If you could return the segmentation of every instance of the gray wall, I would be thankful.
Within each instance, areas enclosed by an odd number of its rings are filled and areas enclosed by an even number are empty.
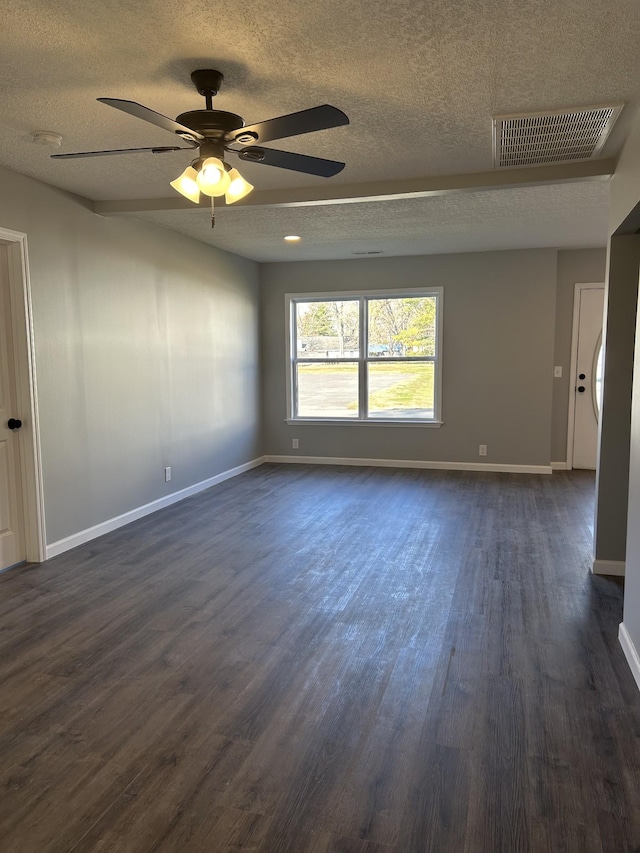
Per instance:
[[[624,623],[635,647],[636,651],[640,652],[640,348],[636,348],[635,357],[632,410],[631,419],[628,507],[628,522],[626,556],[624,614]],[[640,333],[636,327],[636,339]]]
[[[551,427],[556,301],[557,251],[541,250],[324,262],[277,263],[262,265],[263,369],[265,452],[271,455],[292,455],[292,437],[300,438],[299,455],[363,458],[548,465],[551,460]],[[286,425],[285,390],[285,293],[292,292],[359,290],[429,286],[444,286],[443,426],[439,428]],[[487,460],[478,457],[478,443],[488,444]]]
[[[553,381],[552,431],[551,460],[555,462],[565,462],[567,450],[567,433],[570,387],[571,345],[575,284],[605,282],[606,272],[606,249],[562,250],[558,252],[555,331],[554,350],[554,365],[563,366],[563,377]]]
[[[640,199],[640,111],[636,116],[634,124],[621,153],[611,183],[609,217],[610,233],[613,234],[634,209]]]
[[[629,473],[630,429],[634,350],[640,255],[640,238],[632,235],[611,237],[609,250],[604,333],[605,357],[603,383],[602,415],[599,427],[599,447],[594,538],[595,559],[623,563],[625,559]]]
[[[0,226],[28,234],[43,461],[47,540],[48,544],[261,456],[259,366],[259,297],[257,265],[138,220],[100,218],[89,211],[80,199],[0,168]],[[173,466],[173,482],[164,484],[164,466]]]
[[[636,350],[632,386],[631,422],[629,439],[630,451],[628,474],[628,491],[627,540],[625,558],[625,579],[624,624],[636,651],[640,654],[640,355]],[[626,218],[633,218],[634,209],[640,204],[640,114],[638,114],[633,130],[628,139],[620,159],[619,166],[612,181],[610,223],[612,232],[620,226]],[[610,267],[609,284],[613,283],[614,267],[619,252],[631,251],[634,255],[640,255],[635,247],[640,240],[640,236],[621,238],[610,240]],[[627,286],[637,297],[638,289],[638,275],[636,267],[635,282],[631,282],[631,271],[626,276]],[[605,503],[610,496],[602,492],[597,503]],[[620,503],[617,495],[613,492],[613,500]]]

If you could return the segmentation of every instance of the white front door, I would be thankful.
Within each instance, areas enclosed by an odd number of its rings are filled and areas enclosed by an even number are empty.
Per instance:
[[[601,351],[604,302],[604,287],[582,287],[577,291],[578,307],[577,346],[576,369],[574,386],[575,408],[572,467],[582,469],[595,469],[597,460],[597,443],[599,412],[600,405],[599,358]]]
[[[19,422],[21,418],[16,409],[16,385],[12,329],[7,246],[0,245],[0,570],[26,560],[20,454],[20,429],[9,429],[12,419]]]

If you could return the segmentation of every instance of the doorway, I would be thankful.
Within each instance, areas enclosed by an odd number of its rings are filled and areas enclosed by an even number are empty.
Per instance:
[[[0,571],[23,562],[42,562],[45,558],[44,515],[33,346],[31,306],[26,235],[0,228]]]
[[[604,303],[604,283],[592,284],[576,284],[574,303],[574,313],[568,437],[568,460],[572,468],[595,470],[597,463],[597,446],[602,386],[602,369],[603,361],[602,338]]]

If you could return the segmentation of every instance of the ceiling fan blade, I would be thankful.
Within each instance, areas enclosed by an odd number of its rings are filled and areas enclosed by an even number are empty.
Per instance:
[[[154,154],[184,150],[192,150],[193,146],[187,148],[183,147],[170,146],[172,147],[150,147],[140,148],[118,149],[70,153],[49,155],[55,159],[70,159],[99,156],[124,154],[133,153],[150,152]]]
[[[98,101],[120,110],[133,116],[142,119],[170,132],[183,136],[186,135],[195,140],[202,140],[204,137],[199,133],[171,119],[144,106],[132,101],[110,98],[97,98]]]
[[[227,135],[227,142],[247,145],[251,145],[322,130],[349,124],[349,120],[345,113],[329,104],[315,107],[244,127]]]
[[[328,177],[336,175],[344,168],[345,164],[341,162],[303,155],[279,150],[253,147],[236,152],[239,158],[244,161],[264,164],[317,176]]]

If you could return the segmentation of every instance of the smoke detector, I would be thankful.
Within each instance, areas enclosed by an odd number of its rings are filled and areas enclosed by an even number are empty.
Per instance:
[[[62,136],[56,132],[48,131],[33,131],[31,134],[31,139],[35,144],[45,146],[56,148],[60,147],[62,143]]]
[[[599,155],[623,107],[623,102],[580,108],[498,116],[493,118],[493,142],[494,168],[518,166],[522,167],[594,159]]]

